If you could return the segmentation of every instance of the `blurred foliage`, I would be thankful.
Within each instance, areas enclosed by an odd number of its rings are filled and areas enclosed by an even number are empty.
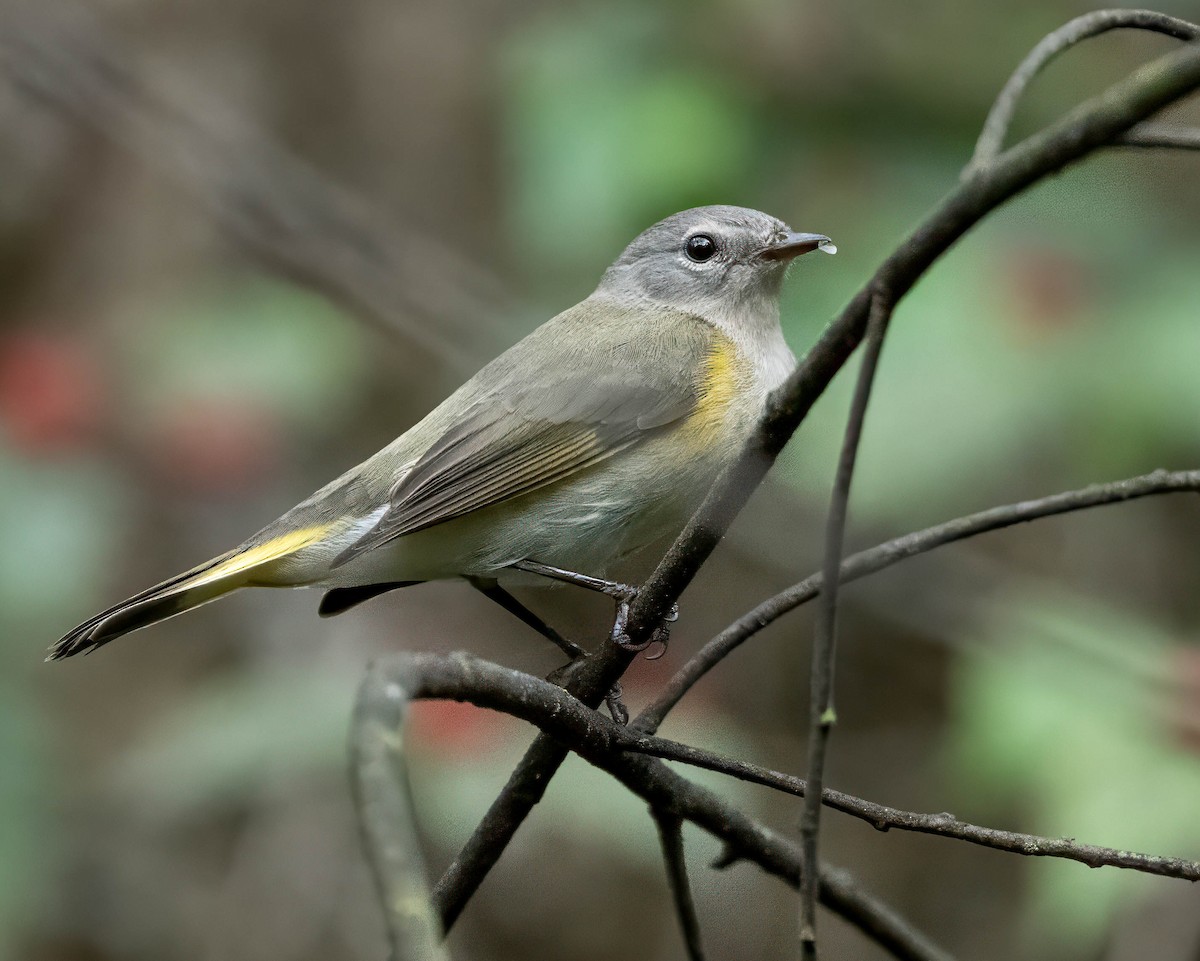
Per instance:
[[[740,91],[724,76],[662,56],[662,46],[676,20],[669,6],[627,5],[618,17],[606,8],[552,18],[520,38],[509,52],[510,110],[506,144],[512,178],[513,231],[522,238],[522,265],[530,274],[542,274],[547,264],[587,276],[645,226],[647,211],[660,210],[665,215],[735,191],[753,157],[761,156],[768,125],[766,117],[756,118],[750,91]]]
[[[965,639],[984,653],[960,661],[955,679],[951,757],[960,774],[959,792],[983,818],[1001,816],[1015,807],[1027,816],[1032,832],[1054,836],[1070,836],[1131,851],[1168,851],[1185,858],[1200,855],[1200,840],[1195,833],[1195,799],[1200,791],[1200,769],[1193,749],[1171,739],[1167,713],[1172,636],[1148,618],[1135,617],[1097,601],[1027,585],[1022,590],[1003,592],[990,600],[978,626],[979,635]],[[1029,876],[1029,912],[1024,926],[1025,948],[1082,954],[1097,950],[1110,921],[1123,906],[1156,894],[1156,878],[1112,869],[1081,871],[1071,862],[1053,861]]]
[[[0,956],[52,961],[378,958],[383,946],[344,791],[344,729],[365,659],[397,646],[470,649],[543,674],[554,666],[523,628],[462,592],[416,587],[332,621],[316,621],[312,594],[241,596],[138,635],[83,661],[43,668],[39,654],[57,635],[103,604],[229,547],[424,414],[457,373],[451,363],[384,342],[345,312],[284,279],[260,276],[169,178],[1,89],[0,179],[0,604]],[[410,229],[461,249],[498,273],[530,308],[515,323],[524,330],[582,296],[634,233],[678,208],[715,201],[755,206],[838,241],[839,256],[798,262],[785,290],[784,329],[797,354],[956,178],[992,96],[1026,50],[1082,3],[953,4],[801,4],[787,0],[405,5],[143,1],[105,6],[118,29],[146,48],[145,77],[208,90]],[[831,784],[903,807],[956,810],[970,820],[1169,854],[1196,855],[1197,744],[1172,729],[1171,664],[1196,649],[1199,520],[1193,498],[1171,498],[996,534],[900,572],[848,592]],[[856,546],[990,505],[1162,467],[1197,467],[1200,395],[1200,204],[1193,157],[1112,151],[1043,184],[993,216],[940,261],[899,309],[883,358],[853,491],[851,541]],[[603,775],[572,762],[466,915],[452,943],[461,958],[606,957],[644,945],[646,957],[682,958],[645,809]],[[1097,959],[1172,882],[1060,862],[992,856],[945,840],[885,838],[830,816],[825,849],[963,958]],[[628,685],[632,707],[707,635],[814,559],[854,366],[822,400],[684,608],[669,660],[636,667]],[[757,638],[698,687],[668,733],[793,772],[801,769],[809,623],[798,614]],[[453,704],[414,709],[414,779],[435,868],[451,857],[529,739],[525,725]],[[714,956],[779,957],[793,937],[790,894],[756,872],[708,873],[714,846],[689,831],[689,855]],[[1070,54],[1030,90],[1015,132],[1029,132],[1167,44],[1124,33]],[[795,804],[691,772],[779,825],[795,823]],[[599,636],[578,597],[546,602],[581,637]],[[857,935],[829,925],[831,957],[879,958]],[[542,913],[613,904],[612,917],[548,926]],[[1184,957],[1178,937],[1142,951],[1163,961]]]
[[[126,371],[138,373],[125,381],[138,391],[138,403],[149,411],[186,407],[216,395],[228,395],[250,410],[267,409],[281,416],[289,427],[333,431],[352,411],[357,398],[344,388],[365,374],[365,349],[350,320],[326,302],[288,285],[252,278],[239,284],[235,278],[221,277],[196,290],[173,291],[157,303],[146,304],[128,314],[127,322],[136,335],[125,361]]]
[[[32,683],[38,668],[47,626],[65,614],[82,617],[100,594],[105,546],[110,543],[124,507],[121,491],[108,472],[88,465],[31,464],[0,444],[0,475],[4,497],[0,497],[0,531],[4,532],[6,550],[0,553],[0,636],[9,640],[0,646],[0,766],[8,773],[0,779],[0,958],[15,955],[15,937],[48,901],[61,853],[53,799],[62,791],[63,772],[57,770],[52,742],[53,712]]]
[[[864,428],[863,471],[855,480],[855,511],[865,518],[911,527],[982,507],[1012,492],[1011,474],[1022,462],[1050,451],[1069,470],[1068,485],[1141,472],[1166,456],[1200,449],[1200,384],[1193,359],[1200,355],[1200,334],[1194,303],[1198,249],[1193,241],[1131,269],[1134,252],[1154,243],[1153,211],[1122,218],[1118,229],[1089,216],[1088,192],[1098,187],[1095,176],[1077,175],[1078,182],[1058,185],[1078,201],[1078,219],[1093,223],[1051,239],[1055,223],[1038,210],[1009,211],[1005,223],[950,254],[902,305],[877,378],[881,397]],[[816,407],[803,443],[792,444],[786,476],[803,491],[815,492],[811,471],[831,477],[853,381],[844,373]],[[814,270],[804,281],[821,282]]]

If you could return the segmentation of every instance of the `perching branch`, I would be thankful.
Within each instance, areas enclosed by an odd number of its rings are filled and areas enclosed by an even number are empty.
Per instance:
[[[373,664],[361,697],[373,697],[372,707],[359,706],[359,731],[370,720],[388,732],[405,697],[454,699],[509,713],[539,727],[549,737],[612,775],[660,811],[664,804],[676,805],[668,815],[692,821],[726,844],[725,865],[748,859],[795,885],[799,881],[800,855],[795,847],[706,790],[642,755],[687,763],[800,796],[806,794],[804,780],[665,739],[637,734],[588,709],[554,684],[461,653],[445,656],[413,653],[394,655]],[[899,829],[957,839],[1011,853],[1071,859],[1093,867],[1111,866],[1189,880],[1200,880],[1200,863],[1112,849],[1060,838],[1049,838],[969,824],[944,813],[927,814],[905,811],[827,789],[822,794],[825,805],[864,820],[878,830]],[[864,894],[845,873],[822,866],[820,892],[821,901],[902,957],[931,958],[944,956],[877,900]],[[395,831],[408,832],[412,826],[395,824]],[[399,744],[392,729],[391,750]]]
[[[1155,495],[1186,492],[1200,492],[1200,470],[1170,472],[1161,470],[1142,476],[987,509],[893,539],[850,556],[841,565],[839,582],[846,583],[878,572],[904,560],[942,546],[992,531],[1042,518]],[[758,604],[703,646],[667,683],[657,697],[630,724],[633,729],[648,733],[656,732],[671,709],[708,672],[745,641],[785,614],[820,595],[824,579],[823,574],[816,573]]]
[[[691,957],[701,957],[697,921],[688,889],[678,828],[681,816],[694,821],[727,844],[727,863],[749,859],[795,884],[800,876],[799,854],[784,841],[711,794],[647,758],[629,758],[621,752],[633,752],[695,765],[798,795],[805,794],[805,781],[664,739],[636,734],[587,709],[555,685],[466,655],[401,654],[373,664],[360,688],[352,734],[353,784],[367,852],[376,880],[395,959],[441,959],[411,807],[403,750],[403,718],[409,701],[429,697],[463,700],[519,716],[617,778],[651,803],[663,841],[673,892]],[[1192,880],[1200,879],[1200,864],[977,826],[943,814],[918,814],[880,805],[835,791],[824,790],[823,803],[885,830],[891,827],[949,837],[1020,854],[1069,858],[1093,866],[1110,865]],[[863,893],[846,874],[821,868],[821,900],[904,958],[938,958],[944,956],[879,902]],[[678,799],[680,808],[665,815],[661,805]]]
[[[1115,140],[1137,124],[1200,87],[1200,45],[1189,45],[1149,63],[1104,93],[1085,102],[1054,125],[1010,149],[960,184],[884,263],[823,334],[784,385],[772,395],[757,428],[734,465],[725,470],[632,604],[626,631],[633,645],[647,640],[714,549],[810,409],[864,337],[872,291],[884,285],[898,302],[933,262],[987,214],[1028,187]],[[539,735],[434,893],[448,928],[544,792],[547,783],[566,757],[564,748]],[[630,654],[606,643],[576,677],[569,689],[588,705],[595,705],[629,665]]]
[[[977,142],[974,153],[963,174],[965,179],[995,161],[1001,151],[1019,100],[1036,75],[1050,62],[1067,49],[1083,41],[1115,29],[1139,29],[1163,34],[1180,40],[1191,41],[1200,38],[1200,25],[1149,10],[1112,9],[1084,14],[1070,21],[1048,35],[1034,47],[1005,84],[988,114]]]
[[[504,712],[538,726],[546,737],[610,774],[654,808],[668,808],[672,814],[695,824],[722,842],[730,853],[726,863],[748,860],[795,886],[800,878],[800,855],[794,844],[748,816],[712,792],[677,774],[657,759],[626,752],[622,745],[631,737],[627,730],[588,708],[555,684],[462,653],[440,656],[423,653],[404,653],[377,660],[370,668],[370,689],[387,690],[392,685],[413,699],[432,698],[457,700]],[[863,890],[846,872],[821,866],[820,901],[897,957],[911,961],[948,961],[948,956],[885,904]]]
[[[688,955],[689,961],[705,961],[699,924],[687,871],[682,832],[682,820],[677,816],[658,808],[650,808],[659,834],[669,885]]]
[[[980,826],[962,821],[947,812],[927,814],[901,810],[826,788],[821,793],[821,804],[865,821],[878,830],[898,829],[947,837],[1015,854],[1070,859],[1094,868],[1108,866],[1191,881],[1200,881],[1200,861],[1144,854],[1083,843],[1067,838],[1053,838]],[[802,797],[811,796],[803,779],[667,739],[651,736],[634,736],[625,749],[703,768]]]

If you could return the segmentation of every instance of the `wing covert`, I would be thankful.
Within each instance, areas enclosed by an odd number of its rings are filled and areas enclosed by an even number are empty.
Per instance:
[[[620,453],[693,412],[698,401],[701,377],[711,340],[700,320],[681,314],[673,337],[649,336],[649,356],[630,357],[628,326],[616,322],[641,311],[626,310],[591,319],[569,316],[589,305],[585,302],[541,328],[477,375],[482,388],[389,492],[390,505],[377,524],[334,560],[335,567],[390,541],[556,483]],[[538,361],[548,356],[558,360],[556,369]],[[528,381],[534,372],[541,378],[536,384]]]

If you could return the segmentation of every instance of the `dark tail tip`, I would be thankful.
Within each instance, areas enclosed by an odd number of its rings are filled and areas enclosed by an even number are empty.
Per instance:
[[[158,587],[122,602],[96,615],[70,631],[50,648],[45,661],[53,661],[80,654],[87,654],[109,642],[130,632],[168,618],[189,608],[206,598],[197,598],[189,592]]]
[[[94,639],[92,632],[97,623],[95,618],[72,630],[50,647],[45,661],[49,662],[80,654],[89,653],[105,643],[109,638]]]
[[[231,551],[160,583],[97,614],[70,631],[50,648],[46,660],[52,661],[90,652],[107,643],[135,630],[166,619],[234,590],[243,583],[237,570],[224,577],[197,582],[197,578],[235,556],[238,551]]]

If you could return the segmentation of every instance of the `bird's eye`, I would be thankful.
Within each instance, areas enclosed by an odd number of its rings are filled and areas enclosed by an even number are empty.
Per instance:
[[[717,244],[711,236],[706,234],[695,234],[687,239],[685,246],[685,251],[689,259],[698,263],[702,263],[712,258],[717,251]]]

